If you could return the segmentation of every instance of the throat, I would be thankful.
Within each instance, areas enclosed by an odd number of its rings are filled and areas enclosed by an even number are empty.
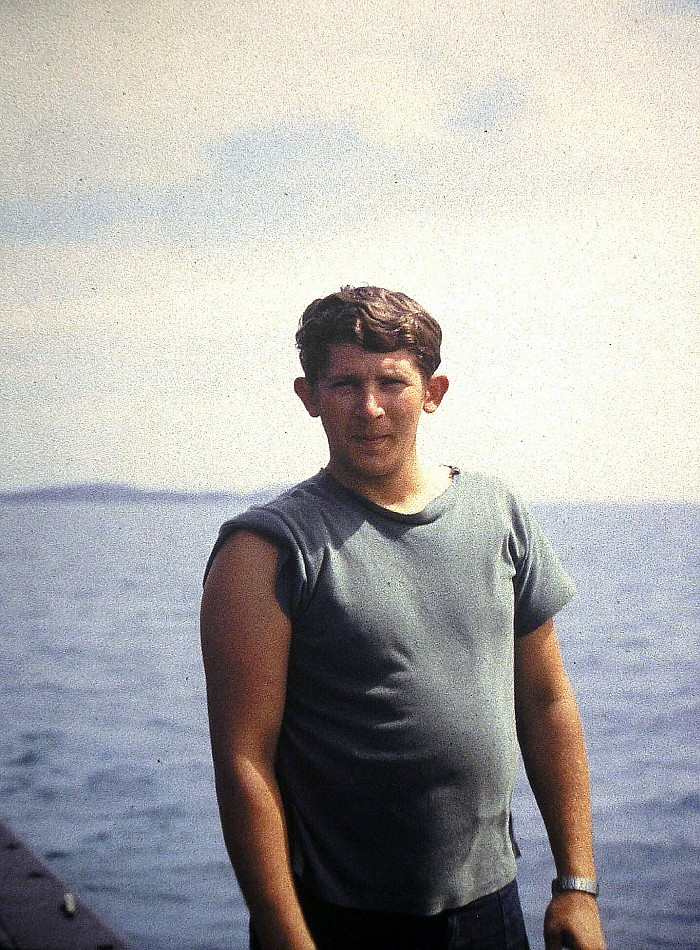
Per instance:
[[[388,480],[385,476],[374,479],[365,477],[361,478],[353,477],[351,473],[337,471],[334,466],[330,465],[325,470],[342,484],[376,504],[389,510],[402,514],[418,514],[450,487],[454,471],[449,465],[431,465],[418,467],[412,477],[400,476]]]

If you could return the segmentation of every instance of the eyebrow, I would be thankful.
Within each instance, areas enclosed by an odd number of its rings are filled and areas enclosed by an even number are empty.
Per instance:
[[[327,383],[346,382],[357,382],[361,383],[365,380],[362,375],[350,372],[338,372],[340,373],[330,374],[323,377],[318,381]],[[397,381],[406,382],[406,374],[399,369],[395,370],[389,370],[379,373],[376,378],[380,381]]]
[[[326,382],[326,383],[342,381],[361,381],[361,377],[357,374],[346,372],[341,372],[339,373],[331,374],[321,377],[320,382]]]

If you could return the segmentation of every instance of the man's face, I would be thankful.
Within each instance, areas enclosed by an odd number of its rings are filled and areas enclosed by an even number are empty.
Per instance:
[[[416,432],[422,411],[433,412],[442,397],[434,398],[432,380],[426,381],[421,374],[410,352],[402,349],[386,353],[371,352],[353,344],[338,344],[331,347],[323,374],[313,388],[304,380],[297,380],[296,390],[311,415],[320,417],[328,440],[330,456],[329,470],[343,481],[374,480],[399,474],[408,466],[415,464]]]

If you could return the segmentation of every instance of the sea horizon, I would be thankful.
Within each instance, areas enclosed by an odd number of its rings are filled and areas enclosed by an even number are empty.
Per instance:
[[[266,485],[248,489],[220,488],[197,489],[193,488],[149,486],[113,479],[91,479],[37,484],[16,488],[0,489],[0,502],[66,502],[73,501],[93,503],[106,502],[127,503],[131,501],[210,501],[215,502],[229,500],[234,502],[272,498],[291,487],[293,483],[285,483]],[[635,496],[597,497],[557,496],[528,497],[528,501],[535,506],[574,506],[619,507],[654,506],[685,507],[694,508],[700,506],[700,497],[652,497],[646,498]]]

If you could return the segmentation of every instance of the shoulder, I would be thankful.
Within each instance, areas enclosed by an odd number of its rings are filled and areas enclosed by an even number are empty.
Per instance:
[[[215,560],[224,547],[228,548],[230,540],[236,535],[257,536],[275,548],[293,551],[304,561],[318,545],[319,539],[326,536],[336,514],[332,493],[322,473],[321,473],[282,492],[270,500],[253,505],[229,519],[222,524],[205,570],[205,581]]]
[[[498,477],[489,473],[460,471],[458,479],[459,504],[463,517],[495,539],[499,538],[513,560],[518,561],[536,544],[543,540],[542,530],[534,513],[519,491]]]
[[[243,527],[284,542],[292,540],[302,544],[306,537],[313,537],[336,513],[338,503],[323,471],[314,476],[287,489],[268,501],[254,505],[223,524],[221,531],[227,531]]]
[[[462,505],[466,505],[483,514],[491,513],[499,518],[505,518],[508,522],[520,519],[530,511],[519,492],[514,489],[501,479],[493,474],[477,471],[467,471],[456,467],[457,476],[456,481]]]
[[[227,534],[244,528],[254,531],[259,528],[259,533],[267,534],[271,530],[281,530],[283,525],[288,524],[292,526],[298,521],[303,510],[313,501],[316,494],[314,490],[315,477],[286,489],[268,500],[257,502],[237,513],[221,525],[220,533]]]
[[[270,579],[274,578],[278,556],[278,547],[265,537],[243,528],[232,531],[217,543],[207,566],[204,579],[205,603],[217,601],[223,591],[228,599],[250,599],[251,595],[255,595],[260,584],[270,587]]]

